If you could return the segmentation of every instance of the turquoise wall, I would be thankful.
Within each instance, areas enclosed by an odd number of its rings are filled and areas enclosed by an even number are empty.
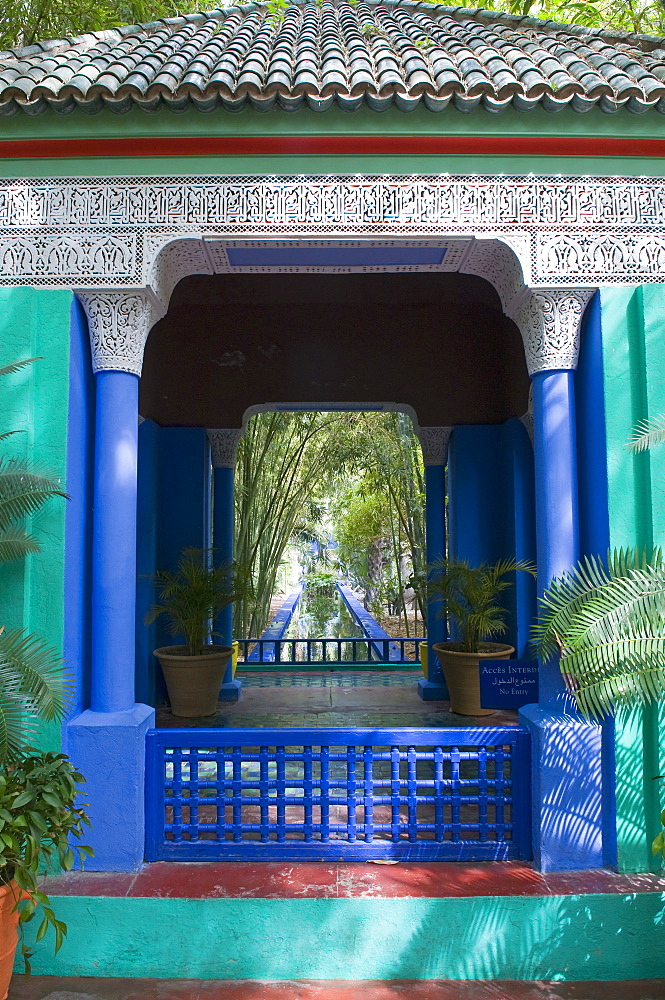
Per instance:
[[[0,431],[19,430],[24,431],[1,444],[2,454],[27,458],[65,484],[67,436],[69,341],[71,293],[67,291],[37,290],[30,288],[0,288],[0,366],[19,359],[40,357],[34,364],[13,375],[5,376],[0,387]],[[55,497],[27,525],[39,538],[43,551],[21,563],[3,565],[0,574],[1,625],[24,628],[39,635],[50,645],[62,653],[64,622],[64,537],[66,501]],[[53,727],[48,736],[49,744],[58,743],[57,729]]]
[[[590,894],[586,895],[436,898],[220,899],[57,897],[57,916],[70,926],[62,949],[54,957],[51,936],[33,946],[35,929],[31,923],[26,929],[26,942],[35,953],[31,963],[35,974],[95,976],[246,979],[486,979],[569,980],[651,978],[662,976],[663,899],[660,893]]]
[[[665,309],[665,284],[601,290],[603,356],[607,439],[610,542],[612,547],[665,545],[665,446],[637,455],[630,452],[625,447],[638,420],[665,413],[665,338],[663,328]],[[660,864],[651,854],[650,843],[659,829],[662,791],[656,776],[665,773],[665,705],[618,714],[616,726],[618,864],[621,871],[655,870]]]

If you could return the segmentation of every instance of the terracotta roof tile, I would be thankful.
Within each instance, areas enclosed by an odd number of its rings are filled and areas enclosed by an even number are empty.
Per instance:
[[[152,111],[163,105],[181,111],[189,104],[207,112],[219,107],[235,112],[248,104],[263,111],[276,104],[293,111],[304,104],[323,112],[336,103],[345,110],[355,110],[363,103],[380,112],[392,104],[408,112],[420,104],[435,112],[451,105],[465,114],[480,106],[495,112],[510,105],[523,112],[539,106],[553,112],[567,106],[582,114],[594,107],[611,113],[624,107],[638,114],[653,108],[665,113],[665,41],[648,36],[595,32],[590,29],[494,12],[396,0],[350,3],[346,0],[296,1],[280,16],[271,15],[261,4],[253,3],[40,43],[0,54],[0,114],[39,113],[49,107],[66,114],[78,107],[93,114],[106,106],[119,113],[137,106]]]

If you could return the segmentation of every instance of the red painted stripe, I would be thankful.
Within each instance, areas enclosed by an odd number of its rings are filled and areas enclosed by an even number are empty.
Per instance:
[[[39,1000],[47,996],[91,996],[89,990],[94,988],[94,996],[111,1000],[193,1000],[317,1000],[403,1000],[530,1000],[571,1000],[582,997],[586,1000],[639,1000],[665,996],[665,980],[575,981],[456,980],[406,979],[378,980],[220,980],[120,978],[43,976],[33,974],[27,982],[23,976],[15,975],[11,984],[12,1000]]]
[[[655,157],[665,155],[665,139],[600,137],[430,136],[360,136],[345,136],[154,137],[11,140],[0,140],[0,158],[32,158],[148,156],[247,155],[363,155],[421,154],[448,155],[472,154],[491,155]]]
[[[658,875],[624,875],[604,870],[541,874],[524,862],[464,863],[403,863],[385,866],[372,864],[311,862],[282,864],[278,862],[255,863],[209,862],[198,864],[158,862],[144,866],[139,873],[73,872],[49,879],[49,894],[71,896],[203,898],[298,898],[427,898],[579,895],[584,893],[609,894],[660,893],[665,892],[665,877]]]

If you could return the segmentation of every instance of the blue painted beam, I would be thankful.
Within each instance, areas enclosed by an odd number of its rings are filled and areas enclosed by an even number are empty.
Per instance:
[[[290,623],[304,588],[304,584],[300,584],[286,599],[273,619],[271,623],[258,639],[263,645],[257,645],[247,659],[249,663],[253,661],[275,662],[275,648],[274,641],[282,639]]]
[[[391,640],[391,638],[372,615],[363,606],[347,586],[337,583],[337,587],[350,613],[358,625],[362,628],[365,635],[368,639],[374,639],[380,641],[371,644],[374,651],[380,660],[386,662],[386,648],[388,653],[387,661],[401,661],[401,651],[399,645]]]

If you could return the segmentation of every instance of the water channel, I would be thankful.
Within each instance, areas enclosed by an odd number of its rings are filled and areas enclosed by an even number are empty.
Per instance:
[[[310,587],[306,585],[284,636],[285,639],[340,639],[365,639],[365,634],[362,628],[353,617],[336,586],[324,587]],[[352,643],[342,645],[341,659],[348,661],[354,659]],[[367,645],[356,643],[356,654],[364,660],[367,656]],[[327,659],[338,659],[337,649],[331,646],[327,650]],[[315,646],[311,655],[320,655],[321,650]]]

